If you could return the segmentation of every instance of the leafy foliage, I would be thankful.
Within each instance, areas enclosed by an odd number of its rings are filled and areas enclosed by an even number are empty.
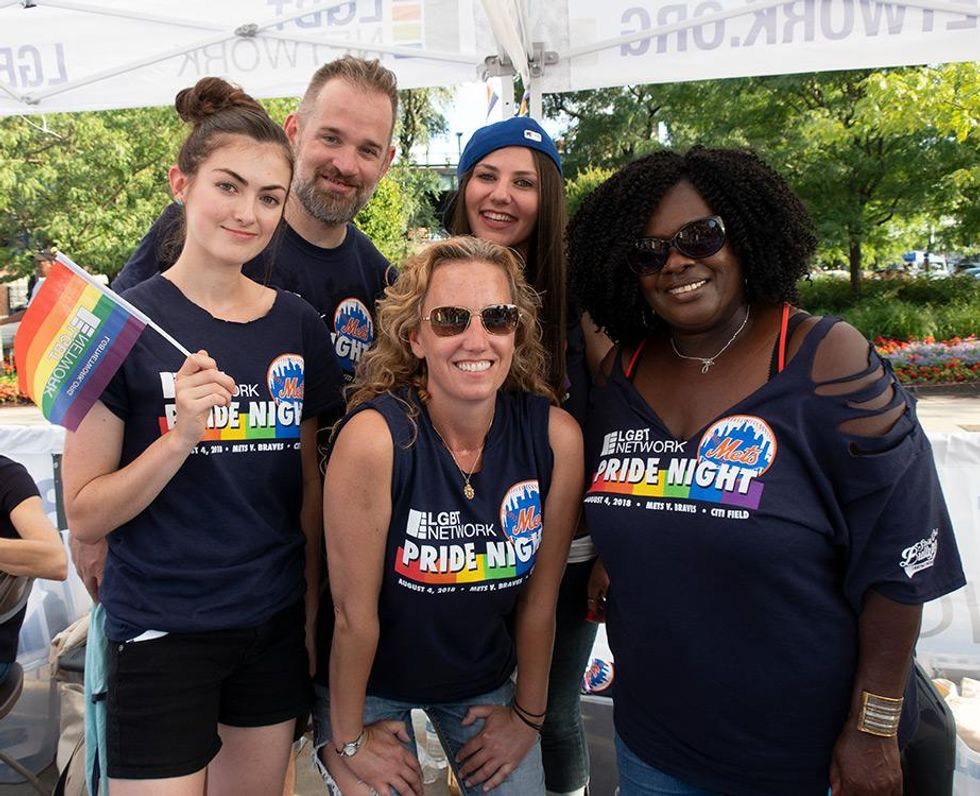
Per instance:
[[[396,169],[392,169],[381,181],[373,197],[354,219],[354,223],[366,234],[389,261],[397,264],[407,252],[408,204],[404,193],[395,175]]]
[[[565,193],[568,217],[572,217],[582,202],[592,191],[613,174],[613,169],[601,168],[591,166],[580,172],[574,177],[565,181]]]
[[[454,92],[453,88],[440,87],[401,90],[399,94],[399,117],[395,133],[399,156],[405,163],[411,162],[412,150],[418,146],[426,146],[432,137],[445,134],[448,130],[448,121],[442,110],[452,102]]]
[[[182,135],[182,125],[172,110],[156,108],[98,113],[60,114],[43,117],[0,118],[0,214],[0,256],[10,276],[26,275],[34,271],[33,251],[50,245],[70,252],[73,259],[95,270],[113,275],[125,262],[136,241],[140,239],[169,199],[166,174]]]
[[[563,168],[566,174],[573,177],[592,166],[613,169],[659,147],[658,128],[665,86],[634,86],[546,95],[543,102],[545,115],[552,117],[563,115],[571,120],[571,125],[563,134]]]
[[[933,337],[937,339],[975,336],[980,330],[980,281],[969,277],[958,277],[946,279],[923,278],[911,280],[868,281],[864,286],[860,298],[856,298],[843,280],[818,279],[800,284],[801,305],[810,312],[819,315],[839,315],[871,339],[879,336],[900,339]]]
[[[167,172],[187,131],[172,108],[146,108],[115,111],[0,119],[0,256],[6,280],[34,273],[34,250],[55,246],[92,271],[112,277],[122,268],[137,243],[170,200]],[[439,191],[434,176],[404,167],[394,167],[356,221],[390,259],[397,261],[405,254],[408,228],[436,225],[429,197]],[[281,123],[296,106],[295,98],[262,101],[273,119]],[[428,133],[440,129],[437,123],[423,113]],[[450,91],[431,91],[431,100],[450,95]]]
[[[415,168],[404,165],[396,165],[389,172],[392,179],[398,183],[401,191],[405,226],[409,230],[421,228],[433,229],[439,228],[440,224],[435,211],[441,191],[440,177],[436,172],[422,168]]]

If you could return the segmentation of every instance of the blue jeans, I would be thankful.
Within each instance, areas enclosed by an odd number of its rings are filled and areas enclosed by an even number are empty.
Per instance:
[[[580,699],[584,672],[589,662],[598,626],[586,621],[588,581],[595,562],[594,558],[584,562],[569,564],[562,579],[557,600],[555,642],[549,678],[547,713],[541,736],[542,755],[548,791],[557,794],[570,793],[587,785],[590,778],[589,747],[582,719]]]
[[[617,734],[615,738],[619,779],[619,796],[719,796],[719,794],[683,782],[649,765],[641,760],[631,751]]]
[[[417,754],[411,715],[412,708],[424,710],[437,733],[465,796],[484,796],[482,783],[466,789],[455,762],[455,756],[465,743],[482,730],[484,720],[479,720],[468,726],[463,726],[462,721],[470,707],[478,705],[511,705],[515,686],[508,680],[494,691],[452,703],[422,704],[394,700],[368,695],[365,701],[363,723],[367,725],[384,720],[399,720],[403,722],[410,738],[405,747]],[[545,791],[540,744],[538,740],[506,780],[488,793],[494,796],[541,796]],[[319,757],[319,750],[331,740],[329,708],[329,691],[320,684],[315,684],[316,695],[314,711],[314,761],[322,776],[327,773]],[[332,779],[324,778],[331,793]]]

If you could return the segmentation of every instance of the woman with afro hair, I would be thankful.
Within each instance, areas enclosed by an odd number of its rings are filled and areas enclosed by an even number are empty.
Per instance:
[[[586,519],[610,579],[605,597],[609,640],[616,662],[615,723],[621,794],[828,794],[902,794],[900,748],[913,729],[915,708],[909,673],[923,603],[959,587],[964,579],[928,443],[915,418],[912,401],[858,331],[834,318],[813,317],[797,308],[796,282],[805,275],[817,244],[813,222],[784,179],[750,151],[698,148],[685,152],[659,151],[621,168],[586,200],[568,228],[572,297],[617,344],[602,363],[601,382],[593,392],[586,430]]]

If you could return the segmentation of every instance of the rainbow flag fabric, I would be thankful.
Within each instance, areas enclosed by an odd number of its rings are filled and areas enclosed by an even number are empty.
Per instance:
[[[146,319],[138,317],[133,308],[60,253],[48,275],[26,311],[15,339],[14,351],[20,391],[30,396],[50,422],[75,430],[124,360],[146,325]]]

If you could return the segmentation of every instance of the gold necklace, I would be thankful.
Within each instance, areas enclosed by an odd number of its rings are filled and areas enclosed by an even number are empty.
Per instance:
[[[452,448],[447,444],[442,436],[439,432],[434,423],[432,423],[433,429],[446,449],[448,450],[454,463],[457,467],[461,475],[464,479],[463,493],[467,500],[473,500],[475,496],[475,491],[471,483],[471,478],[480,461],[489,433],[493,420],[493,415],[483,441],[477,452],[473,465],[469,472],[465,472],[460,465]]]

